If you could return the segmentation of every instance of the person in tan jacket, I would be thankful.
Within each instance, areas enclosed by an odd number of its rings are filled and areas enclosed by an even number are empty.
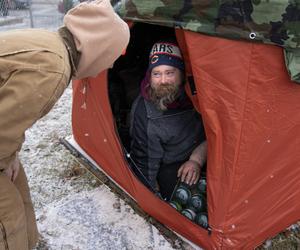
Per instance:
[[[68,85],[71,79],[79,79],[95,76],[105,69],[110,67],[126,47],[129,41],[129,29],[126,23],[115,14],[109,0],[97,0],[93,2],[84,2],[69,11],[64,18],[64,25],[56,32],[37,29],[17,30],[0,33],[0,250],[21,250],[32,249],[38,241],[38,234],[33,206],[31,200],[28,184],[24,170],[19,160],[18,155],[25,138],[24,132],[39,119],[49,112]]]

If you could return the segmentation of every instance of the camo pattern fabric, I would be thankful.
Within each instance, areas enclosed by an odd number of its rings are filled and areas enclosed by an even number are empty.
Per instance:
[[[114,6],[116,11],[124,20],[147,23],[172,27],[177,27],[196,32],[233,39],[243,39],[282,46],[287,49],[285,54],[294,54],[295,50],[300,50],[300,0],[150,0],[111,0]],[[296,66],[292,64],[300,62],[293,59],[286,62],[287,67],[299,68],[300,64]],[[291,77],[295,80],[300,82],[300,73],[298,77]],[[294,57],[286,55],[286,59]]]
[[[116,10],[123,19],[141,22],[145,22],[155,24],[172,27],[178,27],[197,32],[218,36],[236,39],[244,39],[260,41],[266,43],[276,44],[284,47],[295,48],[300,48],[300,0],[180,0],[153,0],[149,1],[137,0],[117,0],[113,1]]]

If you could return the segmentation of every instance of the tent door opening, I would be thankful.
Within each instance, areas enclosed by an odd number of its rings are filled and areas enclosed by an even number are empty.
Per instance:
[[[136,23],[131,29],[131,38],[125,56],[121,56],[115,63],[112,69],[109,70],[108,75],[108,83],[110,103],[117,127],[120,138],[123,145],[128,152],[130,151],[130,140],[129,133],[130,113],[131,105],[140,92],[140,84],[144,77],[147,70],[149,53],[153,44],[159,40],[170,39],[176,40],[174,29],[155,25]]]
[[[148,65],[150,51],[154,43],[161,40],[172,40],[176,41],[175,29],[161,26],[141,23],[135,23],[131,29],[131,38],[125,55],[120,57],[114,64],[113,68],[108,71],[108,88],[111,107],[120,141],[124,148],[125,155],[130,152],[130,113],[132,104],[140,92],[140,85],[146,73]],[[154,186],[153,188],[136,166],[135,162],[129,157],[127,160],[131,169],[137,177],[140,180],[152,191],[158,195],[159,195]],[[208,221],[206,212],[196,214],[191,209],[185,209],[185,213],[181,213],[189,218],[198,216],[199,223],[203,223],[201,226],[209,231]],[[176,196],[177,189],[181,190],[181,192],[190,192],[190,190],[178,182],[174,191],[172,197]],[[176,209],[180,209],[181,206],[174,198],[170,199],[170,204]],[[206,194],[200,194],[196,197],[203,200],[197,202],[203,202],[206,210]],[[204,178],[201,183],[203,185],[204,180],[206,185],[206,179]]]

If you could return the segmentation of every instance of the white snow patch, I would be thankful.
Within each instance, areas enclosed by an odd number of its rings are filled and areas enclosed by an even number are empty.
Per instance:
[[[158,234],[157,229],[146,223],[144,219],[136,215],[132,209],[117,198],[104,185],[92,191],[85,191],[69,196],[45,209],[38,218],[39,222],[39,230],[47,240],[48,244],[51,249],[85,249],[89,250],[100,249],[172,249],[162,236]],[[115,201],[120,202],[120,209],[114,208]]]

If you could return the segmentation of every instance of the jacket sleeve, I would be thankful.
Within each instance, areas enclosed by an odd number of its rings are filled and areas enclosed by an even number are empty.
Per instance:
[[[69,83],[70,73],[70,69],[68,52],[65,46],[55,33],[46,31],[40,31],[29,32],[19,30],[12,33],[9,32],[1,34],[0,45],[0,70],[1,74],[0,81],[0,169],[7,168],[15,157],[16,152],[20,151],[25,138],[25,131],[33,125],[38,120],[50,111]],[[16,40],[26,41],[26,45],[24,48],[17,43]],[[43,43],[46,39],[48,44]]]
[[[138,97],[134,103],[131,112],[131,121],[130,132],[132,141],[131,142],[131,155],[139,170],[143,175],[149,184],[155,189],[156,185],[156,179],[160,166],[161,160],[163,156],[163,148],[161,144],[161,141],[157,134],[151,131],[147,117],[146,111],[143,99],[142,97]]]

